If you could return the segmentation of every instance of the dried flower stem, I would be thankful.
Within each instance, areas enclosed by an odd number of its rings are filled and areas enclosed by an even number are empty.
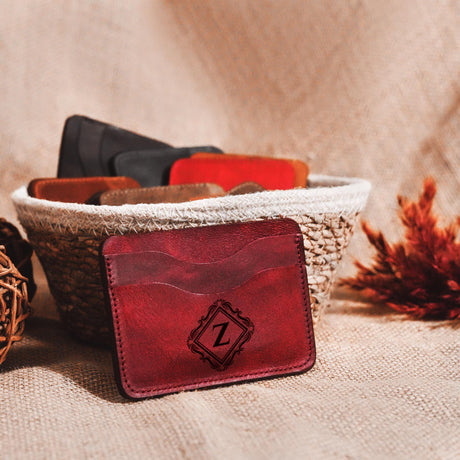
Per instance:
[[[358,271],[355,277],[341,280],[341,284],[363,292],[378,301],[383,302],[393,309],[420,318],[447,319],[460,319],[460,244],[457,240],[460,227],[460,215],[454,223],[444,228],[438,227],[438,217],[433,214],[432,208],[437,186],[431,177],[424,181],[424,190],[416,203],[398,195],[398,202],[401,209],[400,219],[405,228],[405,242],[389,244],[382,233],[374,230],[365,222],[361,225],[369,241],[377,252],[371,266],[367,267],[358,261],[354,261]]]

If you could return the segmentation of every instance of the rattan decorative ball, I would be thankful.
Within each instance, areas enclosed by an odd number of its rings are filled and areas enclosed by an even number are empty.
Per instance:
[[[24,322],[30,313],[30,307],[28,299],[27,284],[27,278],[21,275],[8,256],[6,255],[4,247],[0,245],[0,364],[3,363],[13,343],[22,339],[24,328]]]

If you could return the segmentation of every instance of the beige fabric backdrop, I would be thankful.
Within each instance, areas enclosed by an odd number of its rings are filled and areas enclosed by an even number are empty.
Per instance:
[[[368,177],[375,186],[364,217],[393,237],[398,236],[395,195],[399,192],[415,197],[425,176],[431,173],[438,182],[437,210],[449,219],[460,211],[460,2],[456,1],[267,1],[175,1],[3,0],[0,4],[0,215],[15,220],[9,193],[34,177],[55,175],[63,119],[76,112],[95,117],[180,145],[213,143],[228,151],[291,157],[307,160],[313,172]],[[159,456],[167,458],[322,457],[326,458],[454,458],[459,452],[458,329],[449,325],[400,320],[379,309],[372,314],[354,298],[336,300],[317,330],[319,360],[313,371],[300,377],[179,395],[132,404],[123,402],[114,388],[108,353],[72,342],[52,318],[54,308],[43,281],[34,304],[37,316],[29,322],[27,340],[16,346],[0,372],[0,445],[3,458],[59,458]],[[362,234],[356,234],[342,272],[350,273],[352,256],[364,258],[369,251]]]

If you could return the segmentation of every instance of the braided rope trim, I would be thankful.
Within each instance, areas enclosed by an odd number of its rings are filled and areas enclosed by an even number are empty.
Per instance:
[[[21,223],[25,228],[60,233],[100,235],[131,232],[152,231],[169,227],[212,225],[232,221],[244,221],[282,216],[294,216],[303,214],[318,215],[329,213],[340,215],[347,215],[363,211],[371,186],[369,182],[362,179],[315,175],[310,175],[308,187],[281,191],[267,191],[246,195],[227,196],[180,203],[143,204],[116,206],[100,206],[55,202],[33,198],[28,195],[25,187],[21,187],[11,195]]]

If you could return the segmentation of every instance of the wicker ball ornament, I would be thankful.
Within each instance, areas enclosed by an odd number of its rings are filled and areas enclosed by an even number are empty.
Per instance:
[[[24,329],[24,322],[30,313],[30,307],[28,299],[27,284],[27,278],[21,275],[10,259],[5,253],[4,247],[0,245],[0,364],[2,364],[6,358],[7,354],[13,343],[21,340]]]

